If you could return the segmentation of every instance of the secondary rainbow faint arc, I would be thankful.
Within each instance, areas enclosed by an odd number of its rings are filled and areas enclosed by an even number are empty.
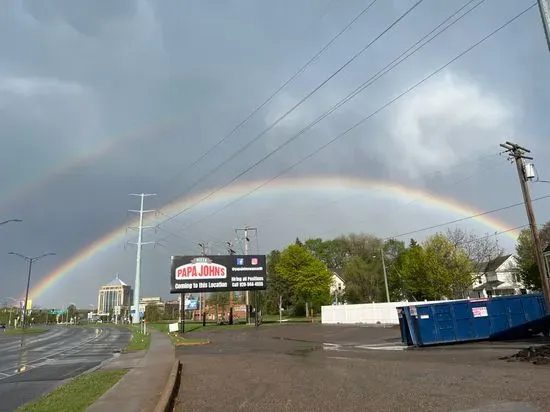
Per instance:
[[[455,200],[416,188],[408,187],[394,182],[350,177],[317,176],[301,178],[287,178],[279,179],[254,194],[254,197],[281,194],[289,190],[307,191],[313,189],[324,192],[337,190],[342,188],[356,190],[373,190],[396,199],[414,200],[424,204],[463,216],[472,216],[483,212],[468,204],[460,203]],[[35,300],[58,281],[69,274],[79,266],[123,239],[126,235],[126,224],[108,233],[82,249],[45,276],[30,290],[30,296]],[[198,207],[202,208],[237,199],[257,187],[262,181],[248,181],[231,185],[221,190],[204,201]],[[161,208],[165,214],[171,215],[199,201],[215,189],[210,189],[204,192],[185,196]],[[489,215],[482,215],[471,219],[498,232],[506,232],[503,234],[516,241],[518,234],[518,230],[510,231],[507,224]]]
[[[182,118],[174,115],[167,117],[158,123],[139,129],[133,129],[129,131],[121,133],[112,137],[108,140],[101,144],[98,144],[89,150],[81,154],[75,156],[64,162],[58,163],[53,167],[45,171],[41,172],[40,176],[35,176],[19,184],[3,195],[5,199],[0,206],[6,207],[27,195],[32,193],[35,188],[45,185],[50,180],[69,170],[76,168],[83,165],[87,162],[118,148],[128,141],[134,142],[157,134],[162,130],[181,120]]]

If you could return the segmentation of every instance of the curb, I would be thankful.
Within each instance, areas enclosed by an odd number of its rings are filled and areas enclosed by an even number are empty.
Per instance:
[[[173,345],[177,347],[184,346],[199,346],[206,345],[211,343],[211,341],[207,340],[208,341],[200,342],[178,342]]]
[[[175,360],[173,365],[165,387],[154,411],[157,412],[167,412],[171,411],[175,399],[177,394],[178,383],[179,383],[183,366],[179,360]]]

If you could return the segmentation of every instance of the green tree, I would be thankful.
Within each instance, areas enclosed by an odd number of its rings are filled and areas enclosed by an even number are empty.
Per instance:
[[[281,252],[273,249],[267,257],[267,287],[265,295],[265,307],[269,314],[274,314],[279,312],[279,304],[281,301],[284,308],[289,307],[292,301],[291,288],[289,282],[278,273],[276,269],[276,266],[280,260]]]
[[[474,266],[464,251],[454,246],[444,234],[438,233],[428,238],[422,246],[411,239],[410,245],[396,261],[396,278],[393,285],[399,292],[403,296],[413,300],[437,300],[443,298],[463,298],[472,285],[474,276]]]
[[[325,264],[314,256],[304,247],[295,244],[289,246],[281,252],[279,260],[276,265],[275,269],[278,274],[288,282],[295,298],[302,300],[306,303],[306,309],[310,305],[317,306],[330,303],[330,286],[332,282],[332,272],[327,268]]]
[[[541,289],[541,284],[539,268],[536,259],[535,251],[532,239],[531,229],[527,228],[521,231],[517,241],[516,247],[517,263],[520,279],[528,289],[540,291]],[[550,244],[550,222],[546,222],[539,231],[539,235],[543,250]]]
[[[159,321],[162,317],[162,315],[157,305],[155,304],[147,304],[145,308],[145,313],[144,315],[147,322],[155,322]]]
[[[67,316],[69,323],[74,317],[78,317],[78,313],[77,309],[75,305],[72,304],[67,307]]]
[[[307,249],[318,259],[325,263],[330,270],[339,271],[343,269],[346,259],[349,255],[349,249],[347,241],[345,237],[340,237],[332,240],[322,240],[321,238],[309,239],[304,244]]]
[[[438,233],[428,238],[424,246],[426,261],[426,266],[432,285],[432,290],[442,297],[453,298],[465,298],[467,291],[471,288],[475,275],[475,268],[468,256],[463,250],[455,247],[445,234]]]
[[[383,285],[383,280],[379,270],[374,262],[370,264],[366,262],[359,256],[351,256],[346,262],[344,268],[343,275],[345,283],[345,300],[349,303],[360,303],[373,302],[379,300]]]

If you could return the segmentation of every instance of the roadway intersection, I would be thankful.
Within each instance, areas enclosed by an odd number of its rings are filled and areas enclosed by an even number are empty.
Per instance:
[[[35,399],[51,391],[66,380],[98,366],[103,362],[112,358],[126,346],[130,338],[130,331],[124,328],[110,327],[91,327],[69,326],[67,327],[52,327],[44,333],[20,335],[9,335],[0,333],[0,412],[13,411],[19,406]]]

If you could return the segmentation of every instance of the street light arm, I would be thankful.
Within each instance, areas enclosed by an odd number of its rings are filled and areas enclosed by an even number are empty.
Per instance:
[[[2,225],[12,222],[22,222],[22,220],[20,219],[10,219],[6,220],[2,222],[0,222],[0,225]]]
[[[56,253],[50,252],[46,253],[45,253],[39,256],[31,258],[34,262],[35,261],[47,256],[52,256],[56,255]]]
[[[16,252],[11,251],[7,253],[10,255],[15,255],[25,260],[29,261],[32,259],[26,256]]]

